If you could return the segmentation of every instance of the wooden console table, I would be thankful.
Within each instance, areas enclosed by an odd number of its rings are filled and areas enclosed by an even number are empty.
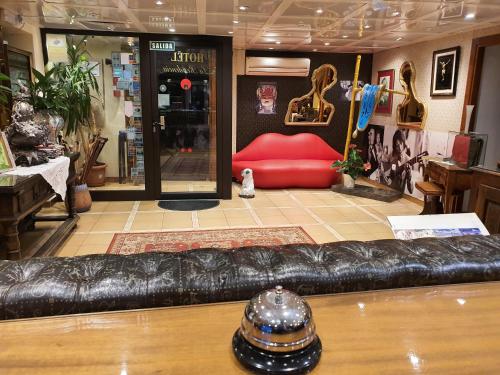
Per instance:
[[[491,234],[495,234],[500,233],[500,171],[497,170],[479,167],[472,167],[472,185],[469,204],[469,211],[476,213]]]
[[[366,374],[496,374],[500,368],[500,325],[498,319],[500,308],[500,282],[491,282],[319,296],[308,298],[323,346],[322,358],[312,374],[345,375]],[[232,353],[231,340],[233,334],[240,324],[246,302],[217,304],[76,315],[0,322],[0,373],[4,375],[52,375],[162,374],[177,375],[192,374],[249,374],[237,361]]]
[[[442,186],[444,190],[443,205],[444,214],[459,212],[463,202],[463,192],[471,188],[471,182],[472,170],[459,167],[455,165],[431,160],[426,166],[424,174],[424,181],[428,181],[430,180]]]
[[[21,176],[0,175],[0,259],[19,259],[52,254],[75,226],[78,220],[74,204],[74,183],[76,178],[75,163],[78,159],[79,153],[70,154],[69,175],[67,181],[66,207],[68,214],[63,216],[49,216],[37,217],[33,214],[41,209],[44,204],[55,196],[54,192],[46,181],[39,174],[25,177]],[[31,226],[38,221],[63,221],[62,225],[39,247],[34,248],[29,252],[22,250],[19,239],[19,224],[25,220],[26,218]]]

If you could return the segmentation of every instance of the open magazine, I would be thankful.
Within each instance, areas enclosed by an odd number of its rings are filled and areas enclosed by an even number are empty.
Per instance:
[[[475,213],[464,213],[462,214],[421,215],[405,216],[389,216],[388,219],[395,238],[404,240],[428,237],[447,237],[469,235],[490,235],[484,224],[480,220]]]

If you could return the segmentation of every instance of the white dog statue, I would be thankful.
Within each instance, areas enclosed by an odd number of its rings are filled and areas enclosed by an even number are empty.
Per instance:
[[[246,198],[254,198],[255,196],[254,182],[253,177],[253,173],[252,169],[246,168],[242,170],[241,175],[243,177],[242,186],[241,190],[239,194],[239,197]]]

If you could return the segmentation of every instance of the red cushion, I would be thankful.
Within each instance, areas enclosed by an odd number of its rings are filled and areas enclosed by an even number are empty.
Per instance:
[[[302,133],[290,136],[274,133],[267,133],[258,137],[241,151],[233,155],[232,172],[233,177],[241,182],[241,171],[246,168],[252,169],[255,187],[262,188],[287,188],[291,187],[314,188],[327,188],[338,182],[339,174],[330,166],[334,161],[343,159],[342,155],[332,148],[318,136],[308,133]]]
[[[293,187],[302,188],[328,188],[339,180],[339,175],[336,170],[331,168],[332,160],[261,160],[259,161],[237,161],[233,162],[232,171],[233,175],[240,183],[242,179],[241,171],[246,168],[252,168],[255,187],[262,188],[289,188]]]

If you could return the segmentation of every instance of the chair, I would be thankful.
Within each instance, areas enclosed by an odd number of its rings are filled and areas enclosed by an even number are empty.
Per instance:
[[[444,189],[438,185],[432,182],[426,181],[420,181],[415,184],[415,188],[424,194],[424,208],[420,215],[437,214],[443,214],[443,205],[441,199],[444,194]]]

